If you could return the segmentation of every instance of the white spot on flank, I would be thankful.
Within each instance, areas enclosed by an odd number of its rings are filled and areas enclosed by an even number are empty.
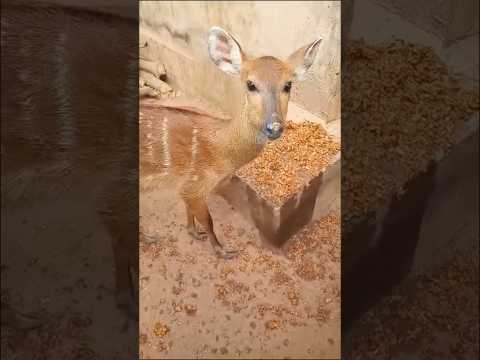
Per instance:
[[[192,133],[192,143],[191,147],[192,155],[192,167],[193,167],[195,163],[197,158],[198,148],[198,141],[197,137],[198,129],[194,127]]]
[[[35,134],[34,128],[35,130],[34,118],[36,111],[36,107],[31,93],[28,93],[22,101],[21,100],[22,105],[21,109],[22,111],[22,115],[24,126],[24,128],[28,131],[28,135],[31,136]],[[23,86],[29,86],[27,85],[30,81],[31,77],[29,72],[26,70],[21,72],[20,76],[20,80],[26,85]]]
[[[168,173],[168,167],[169,169],[171,159],[170,156],[169,136],[168,131],[168,118],[164,117],[162,123],[162,151],[164,156],[163,160],[163,164],[165,168],[165,173]]]
[[[66,48],[68,40],[66,33],[59,33],[58,41],[55,45],[52,53],[55,62],[54,85],[55,95],[57,103],[57,118],[60,123],[60,145],[71,147],[75,144],[75,133],[76,132],[72,110],[72,97],[70,85],[70,74],[69,61]]]
[[[138,99],[137,97],[132,97],[128,96],[124,102],[122,102],[124,109],[123,113],[125,117],[126,121],[123,122],[124,130],[125,128],[123,140],[125,144],[128,144],[130,138],[130,134],[136,126]],[[137,71],[138,67],[138,60],[135,58],[128,62],[127,70],[128,72],[126,81],[125,86],[127,92],[133,90],[137,89],[138,79]],[[142,116],[141,112],[139,116]]]
[[[192,129],[192,134],[191,155],[191,160],[190,169],[192,176],[192,180],[194,181],[198,181],[198,177],[199,178],[197,174],[195,174],[195,164],[197,160],[198,148],[198,128],[194,127]]]

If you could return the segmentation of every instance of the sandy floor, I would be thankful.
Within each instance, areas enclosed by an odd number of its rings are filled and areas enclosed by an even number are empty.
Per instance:
[[[99,358],[128,359],[128,355],[136,352],[136,347],[132,348],[130,339],[135,333],[135,326],[125,327],[125,316],[116,307],[114,292],[114,266],[109,237],[87,199],[60,198],[42,202],[28,203],[23,207],[8,207],[8,211],[2,211],[2,299],[24,312],[35,312],[46,319],[41,328],[25,332],[17,331],[1,326],[1,347],[2,359],[94,359]],[[123,350],[112,356],[119,348],[119,342]],[[18,241],[3,241],[3,238]]]
[[[479,354],[478,340],[479,336],[478,319],[479,314],[478,299],[478,246],[475,246],[470,253],[459,253],[428,272],[410,276],[388,296],[383,299],[365,314],[345,338],[344,358],[350,360],[377,359],[434,359],[438,360],[457,359],[468,360],[478,358]]]
[[[216,259],[208,241],[193,240],[187,233],[185,227],[185,211],[182,202],[168,190],[160,189],[142,195],[140,201],[141,221],[140,272],[140,356],[145,359],[164,358],[340,358],[340,256],[339,217],[332,214],[320,222],[311,225],[300,234],[288,257],[274,253],[261,247],[258,233],[220,197],[211,197],[210,206],[219,240],[242,250],[239,258],[229,261]]]

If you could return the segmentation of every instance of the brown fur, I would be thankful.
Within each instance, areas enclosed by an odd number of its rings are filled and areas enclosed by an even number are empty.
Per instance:
[[[305,73],[313,61],[319,41],[303,47],[293,53],[286,63],[267,55],[256,59],[248,59],[235,38],[224,30],[214,26],[209,33],[208,48],[211,59],[220,69],[231,75],[238,75],[244,89],[243,110],[240,116],[228,122],[222,122],[197,112],[180,111],[171,108],[159,110],[154,119],[141,120],[140,129],[140,141],[141,145],[140,164],[141,187],[145,188],[154,183],[156,179],[172,179],[185,203],[187,214],[187,227],[192,236],[198,236],[195,220],[202,226],[213,246],[224,258],[234,257],[235,251],[224,249],[217,239],[213,227],[213,222],[206,203],[207,197],[222,180],[259,155],[268,138],[277,138],[281,133],[281,127],[285,121],[290,93],[285,87],[301,74]]]
[[[276,110],[283,121],[285,119],[289,95],[282,91],[284,84],[291,78],[291,70],[286,64],[272,57],[264,57],[247,62],[241,76],[242,82],[251,79],[260,87],[258,93],[245,95],[249,97],[245,103],[242,117],[226,122],[193,112],[176,110],[171,108],[162,108],[157,111],[154,119],[143,119],[140,126],[140,168],[141,186],[144,190],[160,181],[169,181],[176,186],[185,203],[187,211],[187,225],[192,235],[196,236],[198,232],[194,224],[193,217],[202,225],[214,247],[218,249],[222,248],[214,233],[212,220],[206,204],[206,199],[220,181],[257,156],[265,143],[257,143],[257,137],[265,119],[263,100],[264,94],[273,93],[277,103]],[[165,153],[165,139],[163,119],[167,119],[168,154]],[[193,143],[194,129],[196,129],[196,148]]]

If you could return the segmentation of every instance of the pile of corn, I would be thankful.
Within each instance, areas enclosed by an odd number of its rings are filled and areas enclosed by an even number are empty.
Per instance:
[[[447,151],[452,144],[456,131],[463,121],[468,120],[478,109],[478,89],[474,91],[463,87],[449,76],[447,68],[432,49],[397,41],[381,45],[369,45],[362,41],[353,41],[347,50],[346,67],[348,72],[344,76],[342,94],[342,193],[347,195],[342,200],[342,211],[346,219],[364,215],[383,203],[393,195],[400,196],[406,182],[425,169],[437,153]]]
[[[312,178],[319,175],[321,169],[327,165],[332,158],[340,149],[340,144],[332,139],[320,125],[308,122],[302,123],[287,122],[284,133],[281,138],[266,145],[260,156],[239,170],[237,174],[263,197],[279,205],[303,188]]]

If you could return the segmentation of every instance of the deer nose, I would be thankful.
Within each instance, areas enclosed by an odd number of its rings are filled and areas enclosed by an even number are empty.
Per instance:
[[[267,137],[271,140],[274,140],[278,138],[282,135],[283,131],[283,127],[281,123],[277,121],[271,121],[273,122],[268,122],[266,125],[266,133]]]

